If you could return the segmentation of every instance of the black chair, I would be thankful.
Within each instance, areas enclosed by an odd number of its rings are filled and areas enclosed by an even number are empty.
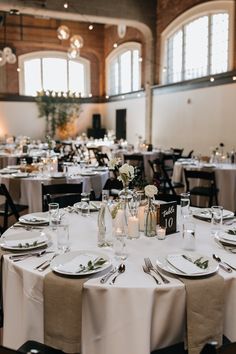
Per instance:
[[[166,170],[165,166],[163,163],[162,159],[156,159],[152,161],[148,160],[153,172],[153,182],[157,187],[159,189],[160,193],[166,194],[171,193],[176,196],[176,189],[183,188],[184,188],[184,184],[180,183],[176,183],[172,182],[170,176],[169,178],[168,170]]]
[[[108,153],[97,152],[96,151],[95,156],[100,167],[101,166],[108,166],[109,162],[109,158],[107,154]]]
[[[187,155],[183,155],[180,157],[185,158],[192,158],[192,157],[194,150],[191,150]]]
[[[3,217],[3,224],[0,228],[1,232],[5,231],[8,227],[8,221],[9,217],[13,215],[14,216],[16,220],[18,220],[20,216],[20,212],[24,211],[24,210],[28,209],[28,206],[24,205],[15,204],[13,201],[11,196],[5,185],[6,184],[0,184],[0,195],[5,199],[3,204],[0,205],[0,216]]]
[[[185,180],[186,184],[186,191],[190,193],[190,197],[193,196],[206,197],[208,200],[208,207],[211,207],[213,205],[218,205],[218,200],[217,193],[218,195],[218,190],[216,186],[215,173],[214,171],[191,170],[184,169]],[[191,201],[191,205],[194,206],[200,206],[198,205],[197,205]],[[190,182],[194,183],[194,187],[190,187]]]
[[[108,178],[103,188],[103,190],[109,190],[109,195],[115,198],[118,197],[119,193],[123,188],[123,185],[121,181],[120,181],[116,178]]]
[[[136,174],[144,178],[145,177],[144,168],[144,164],[143,155],[141,154],[125,154],[123,155],[124,159],[124,162],[129,164],[136,168]]]
[[[71,206],[75,203],[80,201],[81,199],[82,187],[82,183],[76,184],[69,184],[65,183],[61,184],[57,184],[45,185],[42,182],[42,210],[47,212],[48,208],[48,203],[54,202],[59,203],[59,207],[62,208],[67,206]]]
[[[181,199],[180,195],[173,194],[169,194],[159,193],[155,196],[156,201],[157,200],[168,202],[176,201],[178,206],[179,204],[180,206],[180,199]]]
[[[171,149],[173,152],[175,161],[182,157],[182,156],[184,149],[182,148],[171,148]]]
[[[30,341],[25,342],[18,350],[16,353],[29,353],[48,354],[64,354],[64,352],[60,350],[56,349],[44,344],[34,341],[28,340]],[[1,352],[0,350],[0,354],[2,354]],[[8,354],[7,351],[6,354]],[[8,353],[11,354],[11,352]],[[3,354],[5,354],[4,352]]]

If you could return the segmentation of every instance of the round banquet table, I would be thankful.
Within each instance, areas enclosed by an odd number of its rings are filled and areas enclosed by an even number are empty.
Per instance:
[[[82,354],[128,354],[132,353],[141,354],[148,354],[154,349],[164,347],[182,341],[184,337],[186,301],[184,284],[177,277],[166,274],[171,283],[167,284],[156,285],[152,278],[143,272],[142,267],[144,257],[149,257],[154,263],[158,256],[179,251],[183,253],[181,232],[166,236],[166,240],[158,240],[154,237],[150,238],[146,237],[142,234],[139,239],[127,240],[128,256],[126,262],[126,272],[119,277],[114,285],[100,283],[100,278],[105,272],[95,273],[84,284],[82,312]],[[43,283],[45,274],[50,272],[50,268],[41,273],[33,268],[52,255],[46,255],[42,258],[32,257],[20,262],[12,263],[8,255],[4,255],[3,268],[3,294],[4,314],[3,345],[16,349],[27,340],[44,341]],[[111,258],[113,265],[119,263],[114,257],[113,248],[97,248],[97,213],[95,212],[86,217],[73,213],[67,215],[69,223],[71,250],[99,250]],[[225,279],[226,305],[224,311],[224,334],[231,340],[236,341],[236,272],[228,273],[220,269],[219,274]],[[236,267],[236,255],[228,252],[218,246],[211,234],[211,224],[194,219],[196,226],[196,251],[209,256],[215,253]],[[16,234],[19,230],[11,228],[6,231],[5,235]],[[50,234],[50,228],[45,228],[45,232]],[[51,247],[55,250],[55,238]],[[178,227],[180,227],[181,221],[179,217]]]
[[[37,212],[42,211],[42,199],[41,184],[62,183],[79,183],[83,182],[83,192],[89,193],[93,190],[97,199],[102,194],[102,190],[109,176],[109,170],[102,172],[97,172],[92,176],[77,176],[72,178],[60,179],[44,177],[37,177],[17,178],[19,185],[15,185],[15,188],[20,190],[13,191],[14,186],[10,182],[17,179],[9,175],[0,175],[0,183],[4,183],[15,201],[22,205],[28,205],[29,212]]]
[[[185,162],[181,162],[177,161],[174,165],[173,175],[172,180],[174,182],[184,182],[184,168],[191,169],[201,169],[206,168],[211,169],[215,171],[216,185],[219,191],[218,194],[218,203],[226,209],[236,211],[236,164],[227,164],[229,163],[221,164],[214,164],[213,168],[211,164],[206,164],[202,163],[194,164],[190,161],[189,163]]]

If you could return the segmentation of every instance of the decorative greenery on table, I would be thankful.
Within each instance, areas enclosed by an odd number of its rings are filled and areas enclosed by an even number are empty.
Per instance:
[[[182,255],[182,257],[189,261],[197,266],[202,269],[207,269],[208,267],[208,265],[209,261],[207,260],[203,260],[203,257],[201,257],[195,260],[195,261],[189,257],[185,255]]]
[[[79,265],[80,268],[78,272],[77,273],[90,271],[103,267],[101,266],[107,262],[108,261],[101,257],[99,258],[98,258],[93,261],[88,261],[87,266],[86,266],[82,264]]]
[[[72,123],[75,119],[79,117],[80,110],[80,106],[78,101],[78,97],[73,93],[69,91],[65,94],[62,91],[61,93],[50,91],[42,91],[37,93],[36,102],[38,107],[39,113],[39,117],[46,117],[46,135],[50,135],[54,138],[57,128],[64,128],[68,123]]]

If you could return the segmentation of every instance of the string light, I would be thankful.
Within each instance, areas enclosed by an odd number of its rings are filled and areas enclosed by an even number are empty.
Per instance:
[[[93,30],[94,27],[91,23],[88,28],[89,28],[90,31]]]
[[[69,5],[68,4],[66,1],[63,6],[64,6],[65,9],[67,9]]]
[[[113,45],[113,48],[117,48],[118,46],[117,42],[116,44],[115,42]]]

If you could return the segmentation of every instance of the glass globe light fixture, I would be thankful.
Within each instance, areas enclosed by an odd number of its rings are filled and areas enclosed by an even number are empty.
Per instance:
[[[3,49],[3,53],[6,58],[12,55],[13,53],[12,54],[12,49],[10,47],[6,47]]]
[[[80,55],[80,51],[79,48],[75,48],[71,47],[68,49],[68,57],[71,59],[78,59]]]
[[[0,50],[0,66],[4,66],[6,62],[6,59],[2,50]]]
[[[66,40],[68,39],[70,35],[70,31],[68,27],[64,25],[60,25],[62,26],[58,27],[57,31],[57,35],[58,39],[62,40]]]
[[[78,49],[83,47],[84,42],[82,37],[79,35],[73,35],[70,39],[70,43],[72,48],[78,48]]]
[[[12,54],[7,56],[6,59],[6,61],[10,64],[15,64],[17,60],[16,56],[13,52]]]

